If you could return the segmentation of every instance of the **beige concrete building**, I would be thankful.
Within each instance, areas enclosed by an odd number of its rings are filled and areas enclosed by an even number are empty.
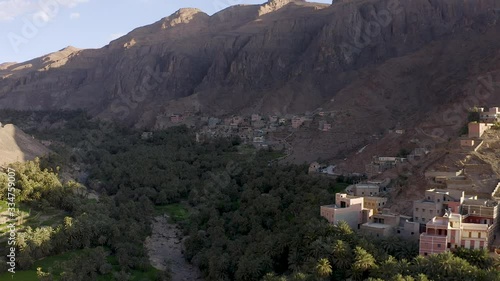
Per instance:
[[[340,193],[336,193],[336,199],[335,204],[331,205],[321,206],[320,209],[320,215],[328,220],[331,224],[336,224],[341,221],[345,221],[350,225],[352,229],[359,229],[361,224],[368,222],[369,218],[373,215],[373,210],[364,208],[364,198],[356,196],[351,196],[346,194]]]
[[[411,239],[418,239],[420,232],[420,224],[417,222],[413,222],[411,217],[391,213],[386,209],[378,214],[373,215],[370,219],[370,222],[361,225],[360,229],[363,233],[379,237],[400,236],[404,238]]]
[[[308,171],[309,174],[313,173],[317,173],[321,167],[321,166],[318,162],[314,162],[310,164]]]
[[[448,208],[458,206],[465,198],[465,192],[457,190],[435,189],[426,190],[424,199],[414,201],[413,206],[413,221],[418,222],[424,224],[436,216],[442,216]],[[454,201],[457,204],[453,204]]]
[[[447,189],[464,191],[468,193],[474,191],[474,187],[473,182],[472,180],[464,176],[457,176],[459,177],[454,177],[446,179],[446,185]]]
[[[463,173],[463,170],[458,170],[456,171],[426,171],[424,175],[425,175],[425,178],[431,180],[435,181],[437,179],[435,178],[446,179],[459,176],[460,175]]]
[[[379,185],[375,184],[365,183],[361,183],[359,184],[355,184],[353,190],[355,196],[377,196],[381,193],[381,189]]]
[[[378,197],[374,196],[374,197],[365,196],[364,199],[364,207],[368,209],[372,209],[373,210],[373,214],[378,214],[385,206],[387,202],[387,198],[383,197]]]

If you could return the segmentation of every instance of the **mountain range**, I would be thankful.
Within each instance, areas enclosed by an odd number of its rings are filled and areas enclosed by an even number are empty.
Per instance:
[[[447,126],[456,121],[442,113],[465,112],[469,106],[500,104],[497,85],[500,80],[500,0],[334,0],[331,5],[295,0],[272,0],[260,5],[239,5],[230,7],[210,16],[197,9],[185,8],[151,25],[138,28],[100,49],[79,49],[71,47],[22,63],[5,63],[0,65],[0,108],[28,110],[85,109],[97,117],[115,119],[137,127],[157,127],[161,116],[188,111],[207,116],[228,116],[234,114],[296,114],[321,108],[336,113],[333,134],[326,136],[304,132],[299,150],[313,158],[325,155],[335,155],[346,149],[358,149],[371,141],[374,135],[384,135],[387,129],[402,128],[407,130],[428,124]],[[480,95],[481,87],[487,89],[489,95]]]

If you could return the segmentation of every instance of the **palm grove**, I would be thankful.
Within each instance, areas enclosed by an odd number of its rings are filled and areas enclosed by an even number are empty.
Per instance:
[[[170,280],[169,272],[160,272],[150,266],[143,242],[151,232],[150,221],[162,206],[178,203],[188,209],[189,217],[178,222],[187,238],[184,245],[186,259],[198,266],[207,280],[347,280],[500,280],[495,260],[482,251],[459,250],[455,253],[446,253],[425,258],[417,256],[417,244],[392,238],[380,239],[359,235],[342,222],[334,227],[319,217],[319,205],[334,203],[334,194],[344,185],[326,178],[309,176],[305,165],[277,165],[270,162],[275,153],[267,151],[256,152],[243,146],[238,139],[216,139],[196,144],[193,131],[183,126],[156,132],[152,138],[143,139],[140,132],[110,124],[91,120],[82,112],[26,112],[2,111],[0,119],[23,125],[26,130],[41,138],[55,141],[51,155],[36,161],[12,165],[18,173],[16,184],[19,202],[26,208],[47,212],[54,209],[64,213],[64,218],[49,225],[23,228],[18,240],[18,267],[33,270],[33,265],[50,257],[70,253],[72,258],[37,268],[39,280]],[[76,165],[86,172],[81,184],[71,179]],[[7,178],[0,173],[0,199],[5,200]],[[99,194],[98,200],[89,198],[87,186]],[[64,127],[40,126],[39,122],[59,124],[63,121]],[[6,271],[5,263],[1,262],[0,271]]]

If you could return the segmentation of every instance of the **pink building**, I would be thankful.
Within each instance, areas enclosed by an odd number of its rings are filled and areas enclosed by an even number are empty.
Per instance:
[[[481,138],[485,131],[491,128],[491,124],[472,122],[468,124],[468,137],[471,138]]]
[[[471,139],[461,139],[460,142],[461,146],[464,147],[473,147],[475,144],[475,140]]]
[[[420,235],[419,254],[425,256],[444,252],[454,248],[463,247],[469,249],[480,249],[487,248],[491,241],[490,237],[494,230],[494,225],[475,223],[470,223],[467,219],[469,215],[462,215],[449,211],[448,210],[444,216],[436,216],[426,224],[426,231]]]

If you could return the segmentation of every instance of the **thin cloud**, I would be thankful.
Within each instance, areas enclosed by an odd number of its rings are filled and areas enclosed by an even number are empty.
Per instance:
[[[80,17],[80,13],[75,12],[70,14],[70,19],[75,20],[75,19],[79,19]]]
[[[37,8],[33,1],[25,0],[5,0],[0,2],[0,20],[5,21],[12,20],[21,15],[34,11]]]
[[[80,4],[89,2],[91,0],[62,0],[50,1],[28,0],[0,0],[0,21],[10,21],[22,16],[33,15],[40,15],[41,12],[49,13],[54,10],[53,3],[59,5],[58,9],[63,8],[73,8]]]

